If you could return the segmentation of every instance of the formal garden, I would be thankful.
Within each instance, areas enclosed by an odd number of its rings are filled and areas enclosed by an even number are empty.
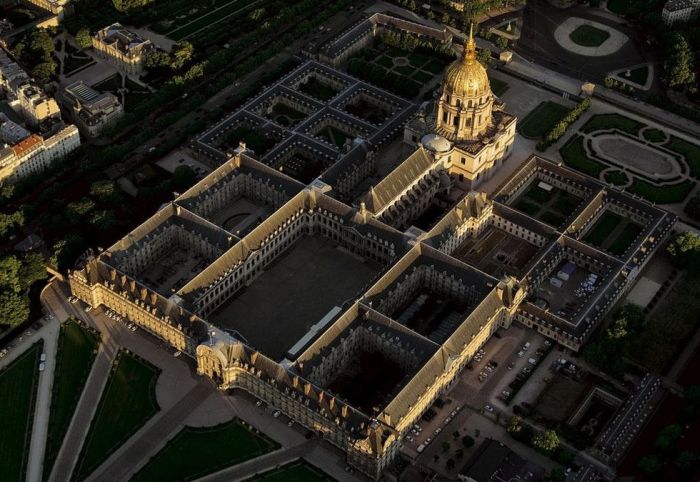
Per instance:
[[[57,456],[88,377],[100,342],[99,334],[92,329],[88,328],[75,319],[70,319],[61,325],[58,344],[50,413],[43,467],[44,473],[44,480],[48,478]]]
[[[43,342],[34,344],[0,372],[0,418],[2,422],[2,436],[0,436],[0,458],[3,462],[1,470],[3,481],[12,482],[19,482],[24,481],[29,452],[39,374],[38,369],[40,356],[42,352]]]
[[[588,175],[598,178],[657,204],[673,204],[684,203],[700,178],[700,146],[634,119],[614,113],[593,115],[559,150],[565,164]],[[639,152],[633,159],[628,160],[619,152],[622,147],[608,151],[604,150],[615,146],[617,138],[621,139],[618,144],[626,146]]]
[[[185,427],[180,431],[132,478],[132,482],[146,482],[158,480],[166,480],[170,482],[186,482],[254,458],[279,448],[277,443],[238,419],[233,420],[213,427]]]
[[[335,482],[334,478],[302,459],[283,465],[257,475],[244,481],[245,482]]]
[[[581,199],[559,188],[552,188],[549,192],[533,183],[526,191],[515,200],[513,207],[538,220],[555,227],[560,226],[565,220],[576,208],[580,204]]]
[[[641,226],[617,214],[610,211],[605,211],[598,220],[585,235],[583,241],[618,256],[622,256],[642,230]]]
[[[159,374],[159,370],[147,362],[125,351],[121,351],[117,357],[97,408],[74,471],[74,478],[82,480],[100,465],[121,445],[160,410],[156,398],[155,387]]]

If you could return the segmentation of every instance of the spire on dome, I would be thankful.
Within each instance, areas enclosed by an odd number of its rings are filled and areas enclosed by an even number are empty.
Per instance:
[[[470,30],[469,35],[466,41],[464,46],[463,61],[466,63],[473,63],[476,59],[476,43],[474,39],[473,30],[473,23],[470,23]]]

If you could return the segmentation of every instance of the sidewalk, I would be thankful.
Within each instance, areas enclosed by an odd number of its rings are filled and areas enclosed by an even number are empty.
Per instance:
[[[42,480],[43,463],[48,429],[55,368],[57,347],[60,330],[60,322],[54,318],[38,331],[35,340],[41,337],[44,341],[43,350],[46,356],[45,367],[44,371],[39,373],[39,384],[37,394],[28,461],[26,480],[30,482],[38,482]]]

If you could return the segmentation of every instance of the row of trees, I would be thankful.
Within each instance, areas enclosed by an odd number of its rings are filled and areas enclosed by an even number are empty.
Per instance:
[[[536,150],[543,151],[556,142],[565,134],[571,124],[573,124],[583,113],[587,111],[591,103],[590,98],[586,97],[567,113],[567,115],[562,119],[545,135],[544,139],[537,143]]]
[[[47,273],[44,267],[43,259],[39,253],[31,252],[23,256],[5,255],[0,258],[0,325],[7,325],[14,326],[22,323],[27,320],[30,310],[28,293],[32,284],[47,277]]]
[[[664,66],[665,74],[665,80],[668,86],[674,89],[681,90],[687,90],[691,93],[697,93],[697,87],[695,69],[695,54],[686,38],[681,32],[675,31],[670,34],[664,41],[666,54]]]

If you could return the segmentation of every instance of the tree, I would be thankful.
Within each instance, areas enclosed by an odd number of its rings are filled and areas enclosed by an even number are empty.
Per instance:
[[[194,47],[190,42],[184,41],[180,41],[175,44],[172,50],[172,59],[170,65],[173,70],[178,70],[182,68],[192,57],[194,52]]]
[[[674,461],[674,465],[684,474],[688,474],[692,473],[698,462],[698,456],[696,453],[689,451],[683,451],[678,455]]]
[[[28,288],[36,281],[47,279],[48,275],[46,270],[44,257],[38,252],[30,252],[25,255],[19,272],[20,282],[23,287]]]
[[[14,256],[6,256],[0,259],[0,289],[7,291],[11,291],[18,294],[22,289],[22,284],[20,278],[20,271],[22,267],[21,262]]]
[[[447,453],[449,451],[450,447],[450,443],[446,441],[443,441],[441,445],[442,451],[443,453]]]
[[[487,49],[479,49],[477,52],[477,59],[482,65],[486,66],[491,59],[491,51]]]
[[[24,225],[24,214],[20,211],[15,211],[14,213],[8,214],[0,213],[0,237],[3,237],[7,234]]]
[[[669,244],[667,249],[678,265],[695,271],[700,263],[700,236],[692,232],[684,232],[675,236]]]
[[[522,419],[519,415],[514,415],[509,422],[507,427],[507,431],[512,434],[514,434],[519,433],[522,429]]]
[[[64,270],[72,266],[80,255],[87,247],[84,239],[77,235],[70,235],[65,238],[57,242],[54,246],[54,253],[51,259],[51,263],[60,270]]]
[[[79,29],[75,36],[76,42],[81,49],[85,49],[92,46],[92,39],[90,31],[87,27],[82,27],[84,28]]]
[[[5,324],[13,326],[23,323],[29,317],[29,298],[23,293],[19,293],[11,291],[0,291],[0,324]]]
[[[561,469],[553,469],[549,474],[544,480],[543,482],[563,482],[566,480],[566,476],[565,472]]]
[[[475,442],[474,438],[468,435],[465,435],[462,439],[462,443],[465,448],[470,448],[474,446]]]
[[[554,452],[559,446],[560,442],[557,433],[553,430],[547,430],[537,433],[532,440],[532,445],[537,449],[546,454],[550,454]]]
[[[666,81],[671,88],[683,88],[695,83],[694,54],[684,35],[678,31],[673,31],[666,43],[667,53],[665,65],[666,75]]]
[[[654,456],[648,456],[640,459],[637,466],[641,472],[648,476],[652,476],[657,473],[661,470],[662,466],[661,462],[658,457]]]
[[[683,432],[683,428],[675,424],[667,426],[660,430],[655,441],[655,447],[662,451],[667,452],[674,448],[677,440],[679,439]]]
[[[100,180],[91,184],[90,189],[90,194],[102,202],[112,204],[118,202],[121,197],[115,183],[109,180]]]
[[[143,7],[151,2],[153,0],[113,0],[113,4],[116,10],[120,12],[127,12]]]
[[[446,462],[446,467],[450,470],[454,469],[454,468],[456,464],[455,460],[451,458],[449,458]]]

